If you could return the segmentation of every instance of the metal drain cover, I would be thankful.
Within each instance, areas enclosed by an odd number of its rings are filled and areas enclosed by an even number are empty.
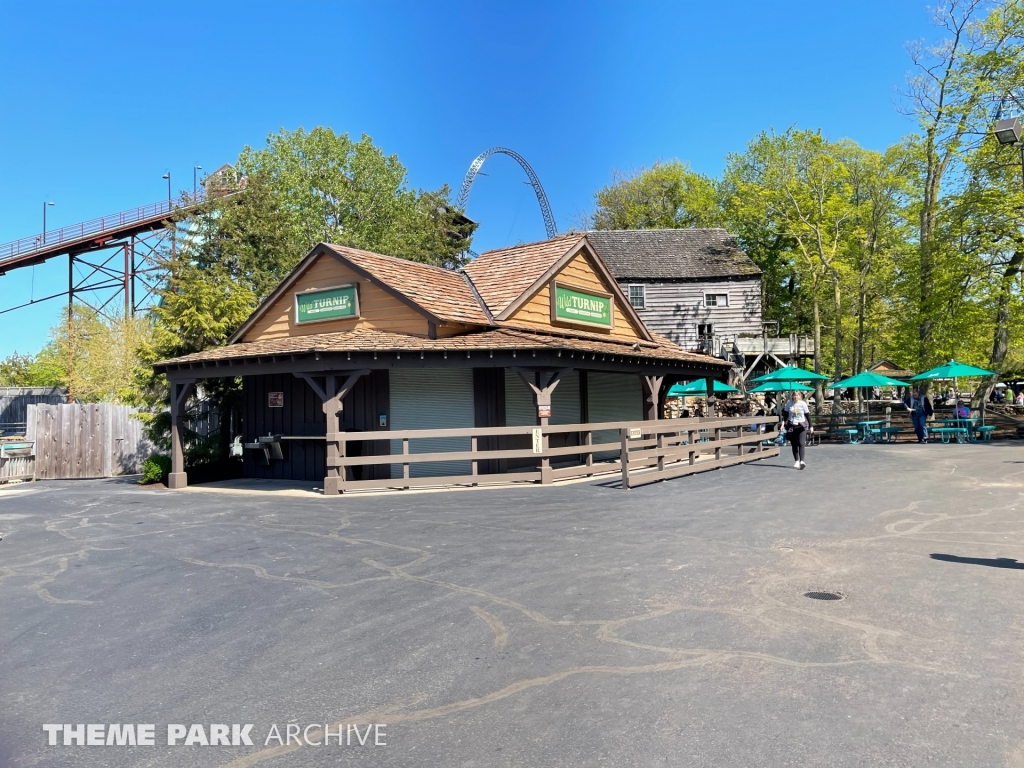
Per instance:
[[[845,598],[841,593],[828,591],[811,591],[804,594],[804,597],[816,600],[831,601],[841,600]]]

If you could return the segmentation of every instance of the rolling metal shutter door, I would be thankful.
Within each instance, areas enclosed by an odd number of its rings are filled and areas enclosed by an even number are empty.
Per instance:
[[[474,428],[474,394],[472,369],[394,369],[390,370],[391,430],[466,428]],[[471,462],[467,460],[410,464],[410,477],[465,475],[471,474]],[[410,441],[410,453],[427,453],[445,451],[470,451],[472,442],[468,438],[435,438]],[[391,440],[391,455],[402,454],[402,440]],[[402,464],[392,464],[392,478],[402,477]]]
[[[587,376],[588,390],[588,410],[589,422],[593,423],[623,421],[639,421],[643,419],[642,388],[640,378],[637,374],[618,374],[590,371]],[[598,430],[593,433],[592,443],[619,442],[619,434],[617,430]],[[595,461],[617,457],[617,452],[605,452],[595,453]]]
[[[533,426],[538,423],[532,393],[517,374],[505,368],[505,391],[506,395],[505,412],[506,426]],[[580,396],[579,373],[575,369],[564,373],[552,396],[552,416],[548,423],[558,425],[580,423]]]

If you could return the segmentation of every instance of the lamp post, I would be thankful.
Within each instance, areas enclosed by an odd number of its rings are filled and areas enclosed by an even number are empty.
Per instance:
[[[202,165],[195,165],[193,169],[193,200],[195,200],[197,196],[197,171],[202,169]]]
[[[54,202],[44,202],[42,208],[43,206],[43,226],[42,243],[45,244],[46,242],[47,220],[47,207],[54,205]]]
[[[1001,145],[1005,145],[1016,146],[1020,148],[1021,154],[1022,180],[1024,180],[1024,143],[1021,142],[1022,130],[1022,126],[1020,118],[1016,117],[1010,118],[997,121],[994,130],[994,134]]]
[[[171,190],[171,176],[169,171],[162,176],[162,178],[167,180],[168,188],[168,212],[169,214],[173,213]],[[176,238],[174,229],[173,228],[171,234],[172,252],[172,256],[176,254]]]

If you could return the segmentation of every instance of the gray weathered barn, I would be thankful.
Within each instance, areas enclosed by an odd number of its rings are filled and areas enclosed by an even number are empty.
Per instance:
[[[792,337],[772,338],[774,329],[764,327],[762,320],[762,272],[742,249],[735,236],[722,229],[654,229],[650,230],[609,230],[588,232],[588,237],[646,326],[688,350],[721,356],[745,368],[770,355],[790,360],[813,355],[813,346],[809,339]]]

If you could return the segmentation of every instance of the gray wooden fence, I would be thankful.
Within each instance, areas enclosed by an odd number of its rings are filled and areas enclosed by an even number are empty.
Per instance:
[[[57,404],[65,402],[67,398],[66,389],[59,387],[0,387],[0,434],[17,435],[23,435],[27,425],[27,407],[34,404]]]
[[[143,434],[143,423],[133,416],[137,409],[108,403],[88,404],[28,405],[26,439],[35,443],[35,479],[64,479],[97,478],[140,473],[143,461],[155,450]]]

